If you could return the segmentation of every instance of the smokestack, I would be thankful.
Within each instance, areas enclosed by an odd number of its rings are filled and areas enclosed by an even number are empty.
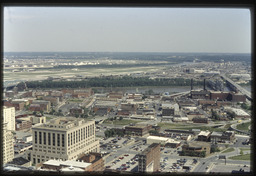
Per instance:
[[[204,90],[206,90],[206,79],[204,79]]]
[[[191,90],[193,90],[193,79],[191,79]]]

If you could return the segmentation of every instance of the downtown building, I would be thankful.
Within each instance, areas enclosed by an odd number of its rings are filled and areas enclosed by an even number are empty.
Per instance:
[[[2,130],[3,134],[3,140],[2,138],[3,143],[2,150],[3,154],[2,152],[2,160],[3,164],[5,164],[12,161],[14,158],[14,149],[13,140],[14,142],[12,131],[7,129],[7,123],[4,123],[3,126]]]
[[[8,130],[15,131],[15,108],[13,107],[9,107],[3,106],[3,123],[6,124],[6,129]]]
[[[138,155],[138,172],[155,172],[159,171],[160,167],[160,144],[156,143],[154,143],[152,144]]]
[[[95,121],[87,121],[83,119],[79,118],[73,118],[59,117],[61,118],[53,119],[48,123],[32,128],[33,140],[33,149],[27,153],[27,159],[31,160],[33,164],[37,164],[42,163],[46,161],[56,159],[60,159],[64,161],[69,160],[76,160],[82,154],[86,154],[92,152],[99,152],[100,148],[99,147],[99,141],[95,139]]]
[[[13,160],[14,156],[14,147],[13,142],[14,140],[13,133],[11,133],[15,131],[15,108],[13,107],[8,107],[4,106],[3,109],[3,124],[2,129],[3,137],[2,142],[3,140],[2,153],[2,160],[3,164],[5,164]]]

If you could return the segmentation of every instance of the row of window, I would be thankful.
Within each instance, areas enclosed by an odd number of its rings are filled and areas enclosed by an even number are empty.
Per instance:
[[[70,133],[69,135],[68,133],[68,146],[73,145],[94,135],[94,124],[93,124],[91,125],[90,125],[81,129],[75,131]]]
[[[62,145],[60,146],[64,147],[65,145],[65,135],[63,134],[61,134],[61,141],[60,138],[60,134],[57,134],[57,137],[56,139],[56,133],[52,133],[48,132],[48,136],[46,132],[39,132],[35,131],[34,134],[34,140],[35,144],[40,144],[56,146],[56,140],[57,139],[57,147],[58,146]],[[39,141],[38,139],[39,137]],[[48,138],[48,141],[47,139]]]

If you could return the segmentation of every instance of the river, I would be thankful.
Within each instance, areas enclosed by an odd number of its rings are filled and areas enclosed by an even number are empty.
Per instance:
[[[108,92],[112,90],[113,91],[123,91],[129,93],[145,93],[147,91],[151,90],[155,93],[163,93],[168,92],[170,94],[176,93],[183,92],[191,90],[191,87],[189,86],[176,86],[172,87],[162,86],[158,87],[156,86],[151,86],[149,87],[128,87],[110,88],[97,88],[98,91],[102,93],[104,93]],[[251,91],[251,87],[249,86],[243,86],[246,90]],[[203,89],[203,87],[195,87],[194,85],[194,89]],[[225,87],[224,90],[225,91],[229,91],[229,89]]]

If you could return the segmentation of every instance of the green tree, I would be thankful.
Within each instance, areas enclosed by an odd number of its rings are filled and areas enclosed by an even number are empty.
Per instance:
[[[246,110],[249,108],[247,104],[246,103],[242,103],[241,105],[241,109],[242,108]]]

